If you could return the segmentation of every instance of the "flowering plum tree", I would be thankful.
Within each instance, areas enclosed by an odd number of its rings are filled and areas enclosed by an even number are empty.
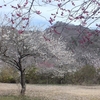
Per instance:
[[[35,44],[34,47],[33,49],[33,45],[33,44],[29,42],[31,41],[32,43],[32,35],[27,33],[26,35],[24,34],[20,35],[22,34],[18,34],[18,31],[14,29],[12,29],[9,25],[8,27],[6,26],[4,27],[2,27],[1,31],[3,31],[3,34],[0,35],[0,59],[5,62],[16,68],[19,71],[20,75],[20,81],[22,89],[21,90],[21,94],[24,94],[26,89],[25,82],[25,71],[28,65],[29,66],[30,66],[36,62],[33,61],[35,61],[34,59],[38,56],[39,58],[40,54],[40,53],[34,49],[35,48]]]

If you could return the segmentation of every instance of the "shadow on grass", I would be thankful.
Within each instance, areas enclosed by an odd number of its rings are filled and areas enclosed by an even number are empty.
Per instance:
[[[4,96],[0,96],[0,100],[43,100],[43,99],[36,97],[31,97],[33,98],[26,96],[10,96],[4,95],[6,96],[2,95]]]

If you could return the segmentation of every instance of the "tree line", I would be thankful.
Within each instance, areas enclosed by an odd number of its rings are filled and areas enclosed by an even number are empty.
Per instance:
[[[31,84],[72,84],[85,85],[100,84],[100,68],[98,68],[98,69],[93,66],[89,65],[84,65],[86,66],[81,67],[74,72],[68,72],[63,75],[64,76],[53,76],[55,75],[51,72],[52,73],[40,73],[36,71],[39,70],[35,67],[32,67],[26,70],[25,74],[26,78],[26,83]],[[19,78],[20,80],[19,76],[20,78],[18,71],[17,71],[11,67],[3,67],[1,68],[0,77],[0,82],[7,83],[18,83],[20,82]]]

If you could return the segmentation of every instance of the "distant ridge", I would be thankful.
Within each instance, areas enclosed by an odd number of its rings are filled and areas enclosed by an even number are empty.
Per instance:
[[[55,23],[52,27],[50,27],[45,30],[46,34],[52,34],[52,37],[59,40],[60,37],[60,41],[64,41],[62,42],[66,43],[66,51],[69,50],[73,49],[71,50],[73,50],[75,55],[74,57],[76,60],[77,61],[81,64],[83,63],[86,64],[91,64],[97,67],[100,67],[100,35],[99,31],[95,30],[92,30],[88,28],[84,27],[80,25],[78,26],[79,25],[74,25],[61,22],[59,22]],[[88,38],[89,36],[90,40]]]

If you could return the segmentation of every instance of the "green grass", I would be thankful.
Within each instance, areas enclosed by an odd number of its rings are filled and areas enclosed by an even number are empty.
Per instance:
[[[0,96],[0,100],[42,100],[39,98],[32,98],[24,96],[23,97],[21,96]]]

